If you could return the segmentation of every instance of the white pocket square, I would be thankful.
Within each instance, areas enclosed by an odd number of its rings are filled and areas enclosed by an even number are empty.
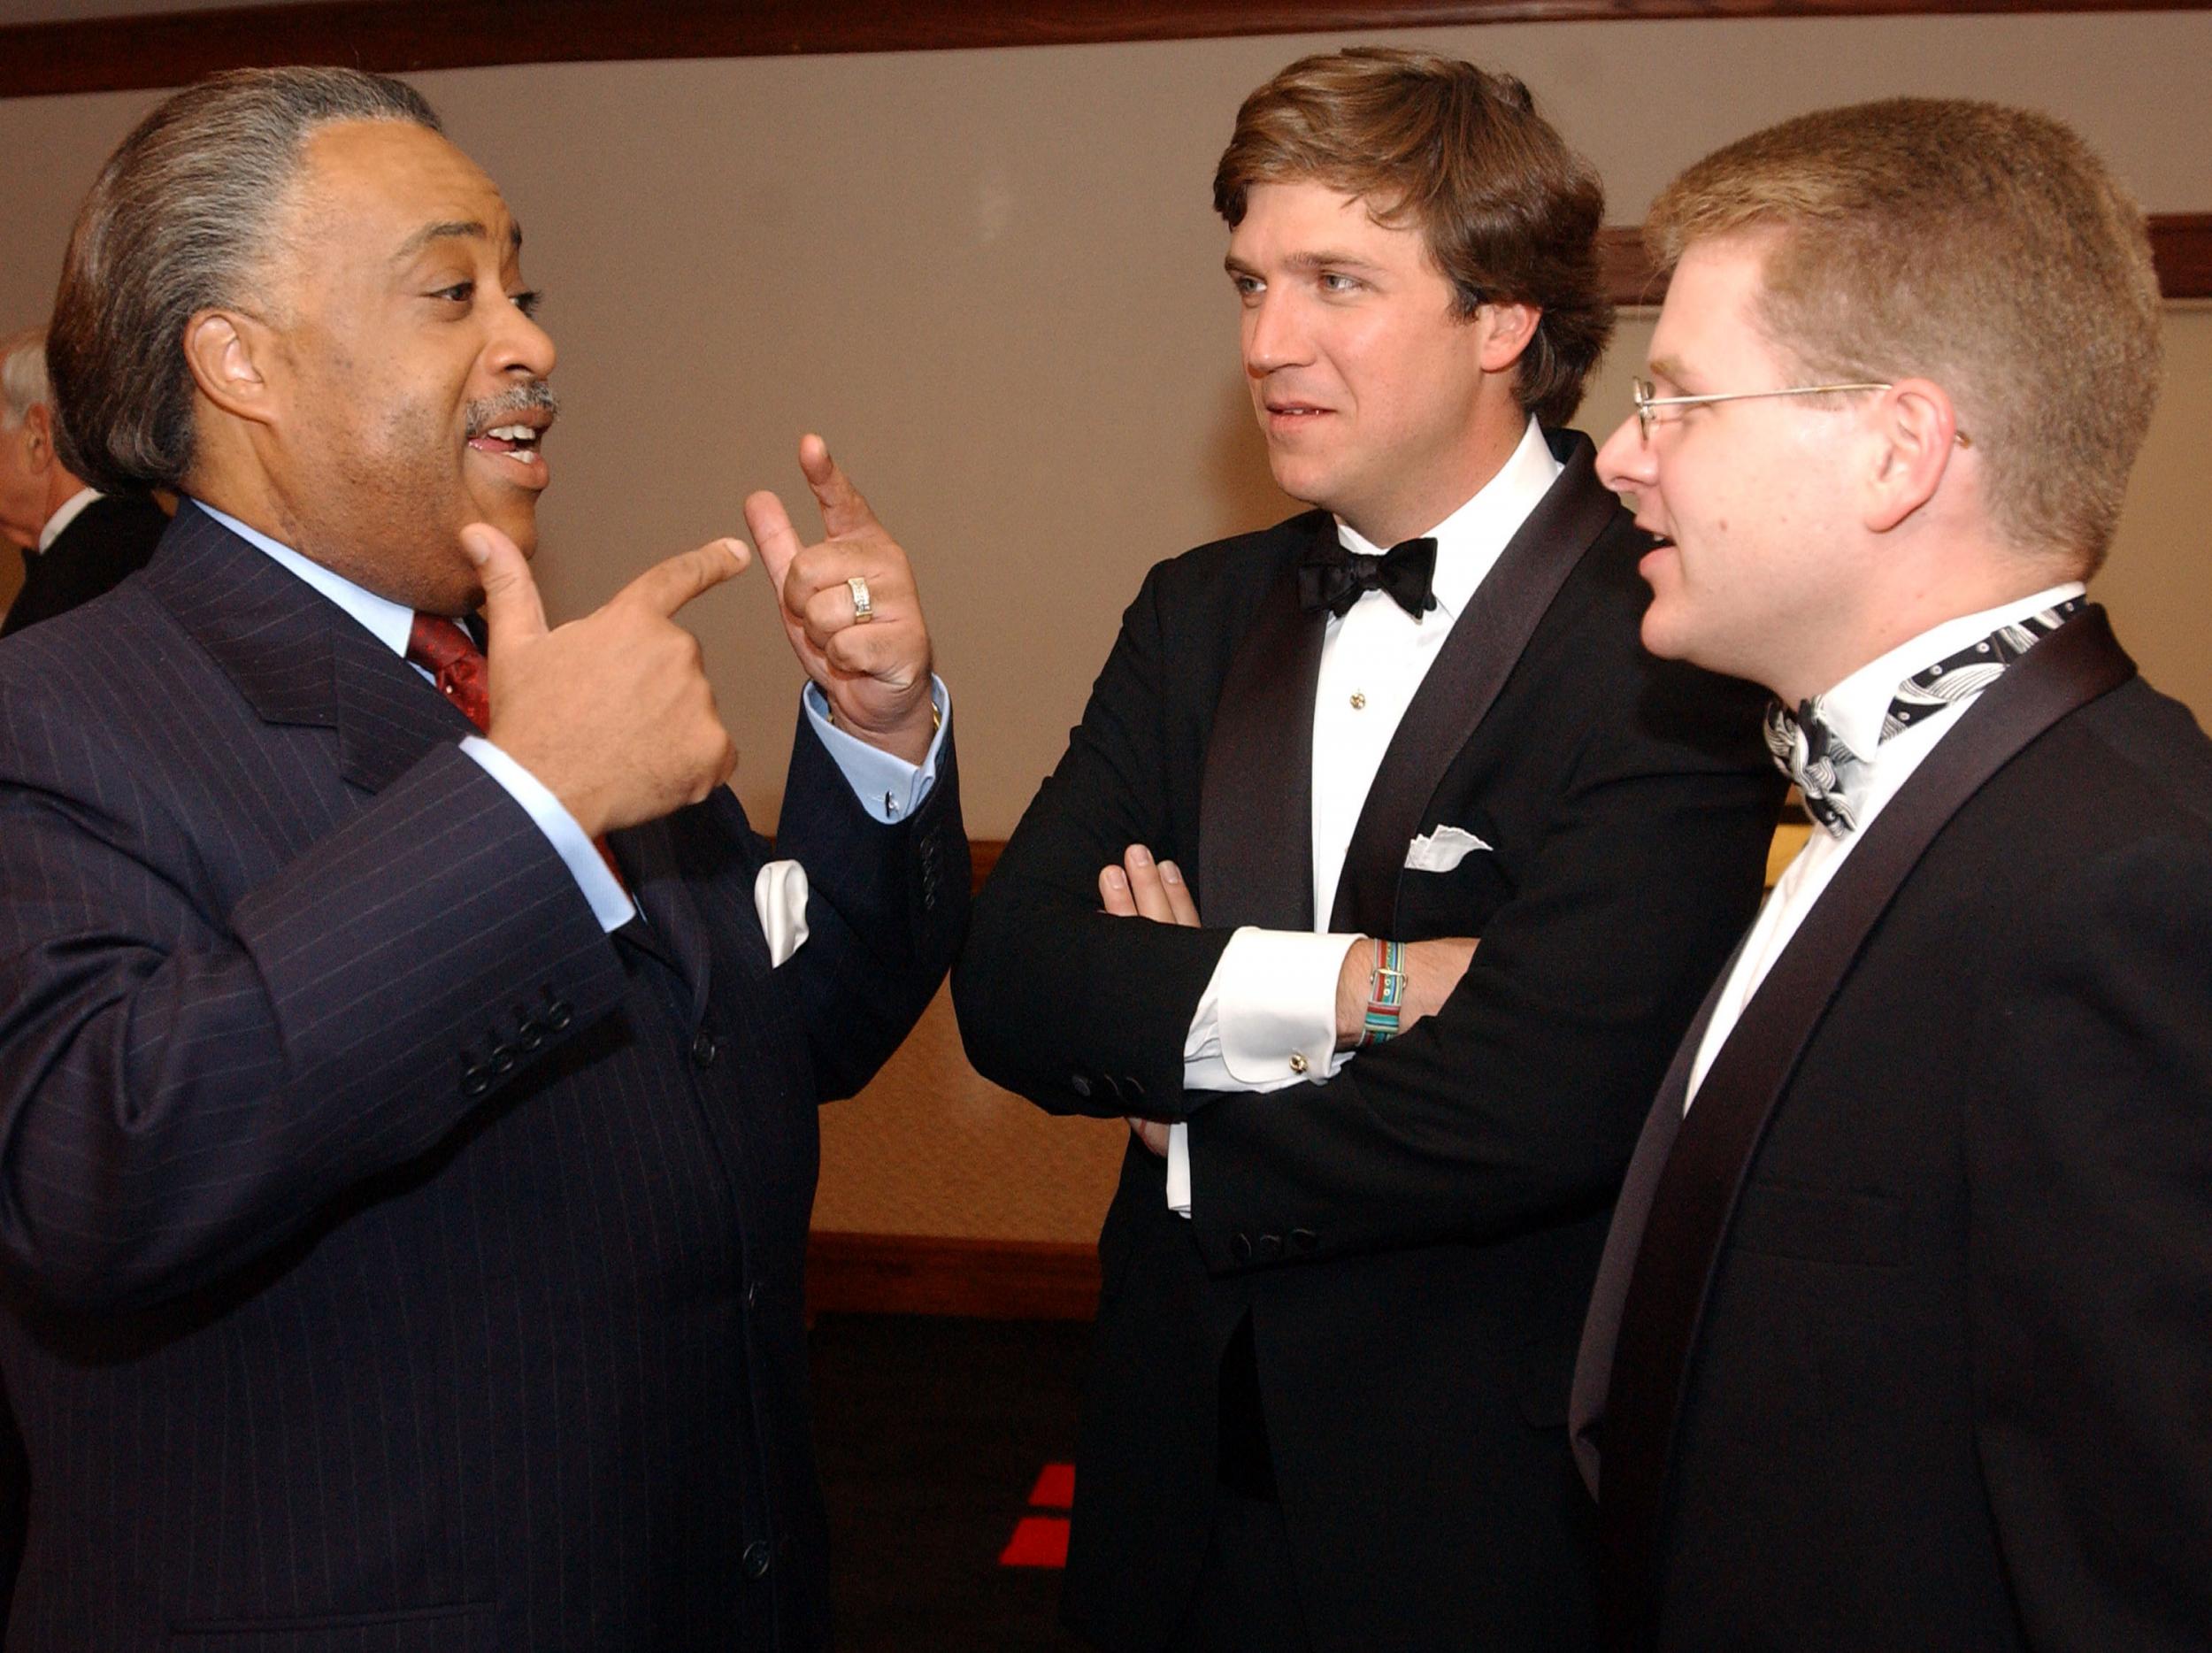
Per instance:
[[[810,932],[806,916],[809,885],[804,869],[795,859],[767,862],[757,873],[754,891],[756,909],[774,968],[787,961],[808,939]]]
[[[1404,865],[1408,870],[1440,873],[1452,871],[1473,850],[1490,851],[1494,847],[1464,829],[1441,824],[1432,833],[1425,833],[1411,840]]]

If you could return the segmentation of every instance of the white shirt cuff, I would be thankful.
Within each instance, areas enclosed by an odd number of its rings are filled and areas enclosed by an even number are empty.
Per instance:
[[[1265,930],[1248,926],[1234,932],[1202,996],[1189,1031],[1184,1052],[1186,1089],[1269,1090],[1333,1076],[1350,1054],[1336,1050],[1336,990],[1343,959],[1357,935]]]
[[[1273,931],[1247,926],[1234,932],[1200,999],[1187,1040],[1184,1058],[1185,1089],[1271,1091],[1334,1076],[1352,1053],[1336,1050],[1335,995],[1345,952],[1361,938],[1356,935]],[[1165,1192],[1170,1210],[1187,1219],[1193,1193],[1187,1124],[1170,1126]]]
[[[865,810],[879,821],[889,825],[910,816],[922,803],[936,781],[940,750],[952,724],[949,692],[940,679],[933,674],[930,691],[938,725],[921,765],[913,765],[841,729],[830,722],[828,703],[817,685],[810,681],[803,691],[803,705],[817,734]]]
[[[603,930],[611,933],[637,916],[636,905],[607,865],[595,843],[558,799],[520,764],[481,735],[465,737],[460,749],[476,762],[526,810],[560,857],[590,904]]]

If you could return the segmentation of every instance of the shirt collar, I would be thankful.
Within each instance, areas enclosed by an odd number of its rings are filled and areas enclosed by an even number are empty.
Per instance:
[[[1983,639],[2001,627],[2054,607],[2085,592],[2081,581],[2070,581],[1988,610],[1945,620],[1862,666],[1816,700],[1824,719],[1854,752],[1872,755],[1879,749],[1884,719],[1900,685],[1915,673]]]
[[[1513,453],[1480,490],[1427,533],[1439,545],[1432,589],[1438,609],[1448,624],[1457,618],[1519,528],[1549,489],[1564,466],[1555,457],[1536,421],[1532,418]],[[1389,548],[1376,546],[1340,519],[1337,526],[1340,540],[1352,552],[1378,556]]]
[[[98,490],[87,487],[75,493],[48,519],[39,535],[37,550],[42,555],[86,508],[103,496]]]
[[[397,655],[405,657],[416,611],[363,588],[327,567],[280,543],[225,512],[196,499],[195,505],[303,580],[337,605]]]

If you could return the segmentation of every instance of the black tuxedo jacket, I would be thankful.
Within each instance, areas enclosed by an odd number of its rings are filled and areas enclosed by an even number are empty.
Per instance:
[[[982,896],[955,987],[964,1038],[980,1071],[1054,1111],[1188,1119],[1194,1220],[1169,1212],[1162,1162],[1133,1144],[1100,1242],[1104,1295],[1080,1440],[1065,1611],[1074,1626],[1114,1649],[1159,1646],[1190,1601],[1217,1482],[1217,1381],[1227,1339],[1248,1314],[1273,1462],[1315,1646],[1326,1650],[1577,1646],[1593,1634],[1589,1506],[1572,1473],[1563,1427],[1574,1342],[1612,1199],[1657,1074],[1711,973],[1755,906],[1780,785],[1760,746],[1748,689],[1654,661],[1639,647],[1640,535],[1595,480],[1586,439],[1553,439],[1568,467],[1477,594],[1410,706],[1372,787],[1345,867],[1335,926],[1412,940],[1479,935],[1473,966],[1442,1012],[1324,1084],[1264,1095],[1183,1091],[1182,1047],[1197,1003],[1236,922],[1309,928],[1311,703],[1325,614],[1301,615],[1288,592],[1300,551],[1334,526],[1319,511],[1158,565],[1134,602],[1065,757],[1019,825]],[[1210,927],[1180,929],[1102,915],[1095,875],[1135,841],[1185,868]],[[1488,844],[1447,873],[1403,871],[1409,839],[1447,823]]]
[[[2201,1648],[2212,1634],[2212,748],[2185,710],[2140,681],[2093,609],[2032,650],[1970,708],[1856,846],[1740,1020],[1679,1130],[1655,1114],[1609,1248],[1575,1390],[1578,1440],[1606,1509],[1616,1646],[1724,1651]],[[1728,1066],[1743,1041],[1796,1055],[1744,1096],[1763,1133],[1710,1180],[1730,1203],[1686,1360],[1662,1373],[1633,1368],[1623,1303],[1645,1254],[1644,1210],[1670,1156],[1685,1154],[1708,1106],[1733,1105]],[[2064,651],[2112,666],[2113,687],[2049,726],[1964,798],[1903,872],[1860,943],[1815,959],[1847,881],[1942,764],[1976,747],[2005,693]],[[1678,1390],[1678,1416],[1655,1440],[1625,1424],[1621,1386],[1657,1377]],[[1656,1451],[1668,1468],[1649,1516],[1622,1533],[1624,1460]],[[1825,990],[1793,992],[1785,976],[1818,962]],[[1678,1081],[1658,1106],[1681,1110]]]
[[[753,907],[754,874],[770,853],[729,793],[612,841],[645,919],[609,937],[530,818],[457,747],[469,727],[411,668],[291,573],[188,504],[142,577],[0,648],[0,1364],[29,1451],[31,1521],[7,1648],[282,1652],[816,1648],[826,1641],[824,1533],[803,1388],[801,1271],[817,1164],[817,1101],[858,1088],[921,1010],[957,941],[969,885],[954,774],[896,828],[868,819],[803,720],[775,852],[808,867],[811,939],[774,971]]]
[[[150,498],[104,495],[88,504],[42,553],[25,553],[25,581],[0,625],[0,636],[5,636],[81,604],[107,591],[146,565],[170,519]]]

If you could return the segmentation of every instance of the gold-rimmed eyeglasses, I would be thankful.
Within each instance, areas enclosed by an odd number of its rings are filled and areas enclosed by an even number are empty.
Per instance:
[[[1642,441],[1648,444],[1659,410],[1751,399],[1885,391],[1893,388],[1889,382],[1860,382],[1824,384],[1742,392],[1663,396],[1655,396],[1651,381],[1640,377],[1632,380],[1632,396]]]

